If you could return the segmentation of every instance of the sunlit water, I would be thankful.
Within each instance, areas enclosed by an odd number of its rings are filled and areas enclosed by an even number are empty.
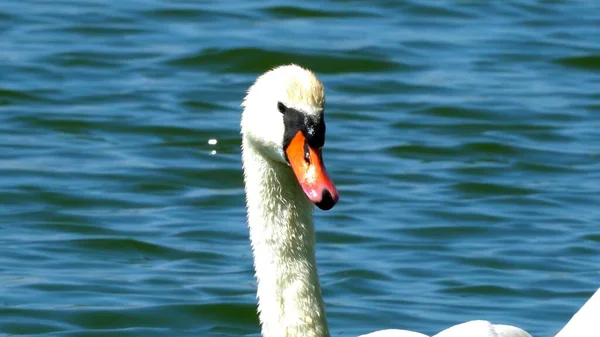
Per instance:
[[[251,253],[247,236],[239,150],[240,101],[254,78],[274,65],[295,62],[317,71],[327,90],[325,161],[341,193],[341,201],[331,212],[316,212],[318,264],[333,336],[351,336],[383,328],[403,328],[431,334],[458,322],[479,318],[520,326],[536,336],[553,336],[600,284],[600,43],[598,37],[600,5],[593,1],[479,1],[379,2],[329,1],[311,5],[293,1],[246,1],[3,1],[0,15],[0,334],[71,336],[259,336]]]

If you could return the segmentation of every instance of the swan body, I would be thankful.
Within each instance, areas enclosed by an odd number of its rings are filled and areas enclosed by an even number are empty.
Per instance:
[[[325,169],[321,150],[325,141],[324,107],[325,97],[323,85],[312,72],[297,65],[287,65],[272,69],[259,77],[249,89],[242,105],[244,109],[241,120],[242,154],[248,225],[254,260],[259,315],[262,335],[266,337],[326,337],[330,336],[317,270],[315,255],[315,232],[312,218],[313,204],[324,210],[332,208],[339,199],[338,192]],[[505,325],[495,325],[485,321],[471,321],[454,326],[439,333],[434,337],[532,337],[522,329]],[[428,337],[423,334],[402,330],[381,330],[362,337]],[[600,317],[600,294],[590,306],[596,317]],[[585,335],[569,332],[577,330],[564,330],[556,337],[572,337]],[[573,319],[588,321],[591,316],[580,315]],[[594,336],[600,336],[600,326]]]
[[[433,336],[434,337],[456,337],[463,336],[486,337],[531,337],[531,335],[522,329],[513,326],[505,325],[493,324],[487,321],[479,320],[471,321],[453,326]],[[383,330],[360,336],[358,337],[430,337],[420,333],[404,330],[388,329],[390,330]]]

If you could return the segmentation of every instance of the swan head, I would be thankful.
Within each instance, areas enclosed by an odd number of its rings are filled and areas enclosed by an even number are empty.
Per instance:
[[[323,85],[313,72],[296,65],[285,65],[273,69],[260,76],[250,88],[242,104],[244,108],[241,123],[241,132],[245,141],[249,142],[263,155],[283,165],[288,165],[293,172],[307,198],[323,210],[331,209],[339,199],[338,191],[326,171],[322,156],[322,148],[325,142],[325,130],[324,111],[325,99]]]

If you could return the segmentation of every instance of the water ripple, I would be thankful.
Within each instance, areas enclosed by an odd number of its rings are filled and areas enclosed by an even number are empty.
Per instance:
[[[282,0],[266,2],[116,1],[7,1],[0,10],[0,76],[0,202],[3,206],[0,226],[0,334],[41,334],[52,336],[259,336],[254,274],[246,222],[240,158],[240,102],[257,74],[282,63],[296,63],[315,69],[327,88],[327,141],[324,151],[328,170],[341,192],[341,201],[331,212],[315,212],[319,271],[333,335],[352,336],[383,328],[404,328],[431,334],[460,321],[484,319],[521,326],[536,336],[551,336],[598,286],[600,166],[597,19],[598,5],[592,2],[395,2],[385,1],[361,2],[328,1],[315,5]]]

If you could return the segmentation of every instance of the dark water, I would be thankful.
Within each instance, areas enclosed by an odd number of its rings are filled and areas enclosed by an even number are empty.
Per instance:
[[[594,1],[407,1],[331,1],[310,5],[295,1],[249,1],[27,1],[2,1],[0,15],[0,334],[60,336],[258,336],[254,280],[246,225],[239,153],[239,103],[255,77],[272,66],[293,61],[314,69],[325,83],[328,96],[326,162],[343,198],[331,212],[316,212],[319,265],[333,336],[350,336],[385,328],[404,328],[431,334],[458,322],[479,318],[517,325],[537,336],[553,336],[600,284],[600,38],[600,5]]]

